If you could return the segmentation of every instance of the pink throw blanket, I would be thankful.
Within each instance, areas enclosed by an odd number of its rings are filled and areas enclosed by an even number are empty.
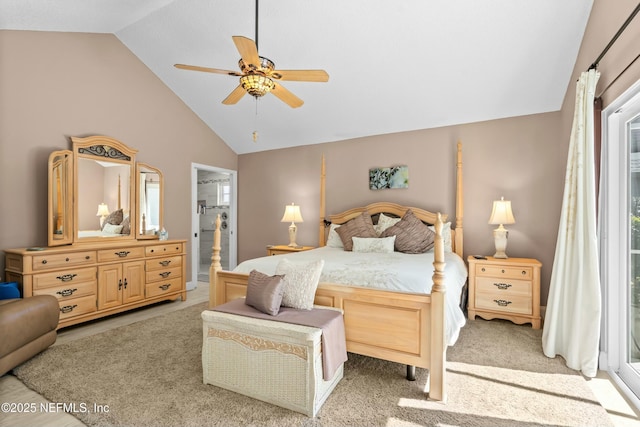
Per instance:
[[[323,369],[323,377],[325,381],[331,380],[339,366],[347,360],[346,344],[344,328],[344,322],[342,313],[336,310],[326,309],[299,310],[287,307],[281,307],[279,313],[274,316],[263,313],[245,304],[243,299],[237,299],[215,307],[211,310],[237,315],[273,321],[309,326],[322,329],[321,342]]]

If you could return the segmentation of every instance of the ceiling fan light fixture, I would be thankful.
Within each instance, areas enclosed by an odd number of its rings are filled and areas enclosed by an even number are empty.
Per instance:
[[[258,74],[251,74],[240,77],[240,83],[244,90],[245,90],[251,95],[257,98],[263,96],[269,92],[275,87],[275,83],[269,78]]]

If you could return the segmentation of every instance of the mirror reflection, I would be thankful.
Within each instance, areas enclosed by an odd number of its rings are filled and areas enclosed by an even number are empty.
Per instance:
[[[119,237],[131,235],[130,218],[131,206],[130,202],[131,198],[130,190],[131,186],[131,165],[79,157],[77,168],[77,189],[79,197],[76,201],[78,215],[77,220],[78,238],[101,237]]]
[[[163,226],[162,224],[163,182],[163,177],[161,172],[157,169],[143,163],[137,163],[137,196],[138,218],[137,233],[139,238],[158,238],[159,233]]]
[[[72,241],[72,231],[71,222],[72,218],[70,204],[69,192],[67,191],[71,177],[71,152],[67,150],[52,152],[49,158],[49,186],[48,190],[49,194],[48,201],[49,218],[48,231],[48,242],[49,246],[67,244]]]

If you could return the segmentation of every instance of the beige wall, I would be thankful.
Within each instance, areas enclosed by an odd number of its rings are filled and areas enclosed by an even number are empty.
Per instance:
[[[52,150],[71,148],[70,137],[99,134],[113,137],[138,150],[136,159],[160,168],[165,176],[165,224],[171,238],[189,239],[191,223],[191,163],[195,162],[235,170],[237,166],[237,155],[113,35],[96,34],[10,31],[0,31],[0,194],[2,202],[0,217],[0,248],[21,247],[47,244],[47,158]],[[4,272],[4,256],[0,256],[0,272]]]
[[[487,222],[493,200],[502,196],[512,200],[516,224],[510,226],[508,255],[539,258],[543,263],[541,304],[546,302],[562,198],[566,160],[577,76],[591,64],[635,6],[636,0],[596,0],[562,110],[538,115],[359,139],[237,156],[113,35],[7,31],[0,31],[0,194],[3,206],[0,216],[0,248],[46,245],[46,164],[49,151],[70,147],[69,137],[102,134],[114,137],[139,150],[137,159],[159,167],[165,173],[165,222],[171,237],[190,238],[190,163],[197,162],[239,171],[239,261],[264,254],[266,244],[287,243],[287,225],[279,222],[286,203],[300,203],[305,222],[299,225],[299,244],[317,245],[320,159],[323,153],[327,160],[327,214],[381,199],[453,212],[455,143],[459,139],[464,143],[465,217],[465,254],[493,253],[492,227]],[[607,86],[635,57],[640,31],[638,17],[601,63],[600,90]],[[405,190],[369,191],[367,171],[370,167],[408,164],[411,186]],[[640,62],[632,66],[603,96],[606,105],[640,77]],[[0,257],[0,273],[5,263]]]
[[[298,225],[298,244],[315,245],[318,240],[319,172],[321,154],[327,158],[327,214],[380,199],[454,213],[455,145],[459,138],[464,144],[465,254],[492,254],[494,249],[492,235],[493,226],[487,224],[493,201],[501,196],[512,201],[516,224],[506,227],[510,230],[507,252],[510,256],[534,257],[543,262],[541,304],[546,306],[562,202],[567,155],[577,78],[597,57],[637,4],[635,0],[610,1],[596,0],[561,111],[450,127],[357,139],[348,141],[243,155],[239,156],[239,260],[263,255],[265,245],[287,243],[287,224],[279,223],[286,203],[295,202],[301,205],[305,222]],[[602,91],[637,54],[637,41],[640,37],[640,17],[633,24],[600,64],[601,77],[599,87]],[[408,190],[369,191],[368,186],[368,168],[404,164],[409,165],[410,183]],[[603,97],[606,105],[640,77],[640,61],[625,73]]]

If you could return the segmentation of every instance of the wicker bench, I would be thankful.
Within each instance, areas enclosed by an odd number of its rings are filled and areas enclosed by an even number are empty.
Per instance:
[[[323,380],[321,348],[321,329],[206,310],[202,313],[203,325],[203,340],[202,359],[204,383],[213,385],[314,417],[343,376],[343,364],[336,372],[332,379],[328,381]]]

